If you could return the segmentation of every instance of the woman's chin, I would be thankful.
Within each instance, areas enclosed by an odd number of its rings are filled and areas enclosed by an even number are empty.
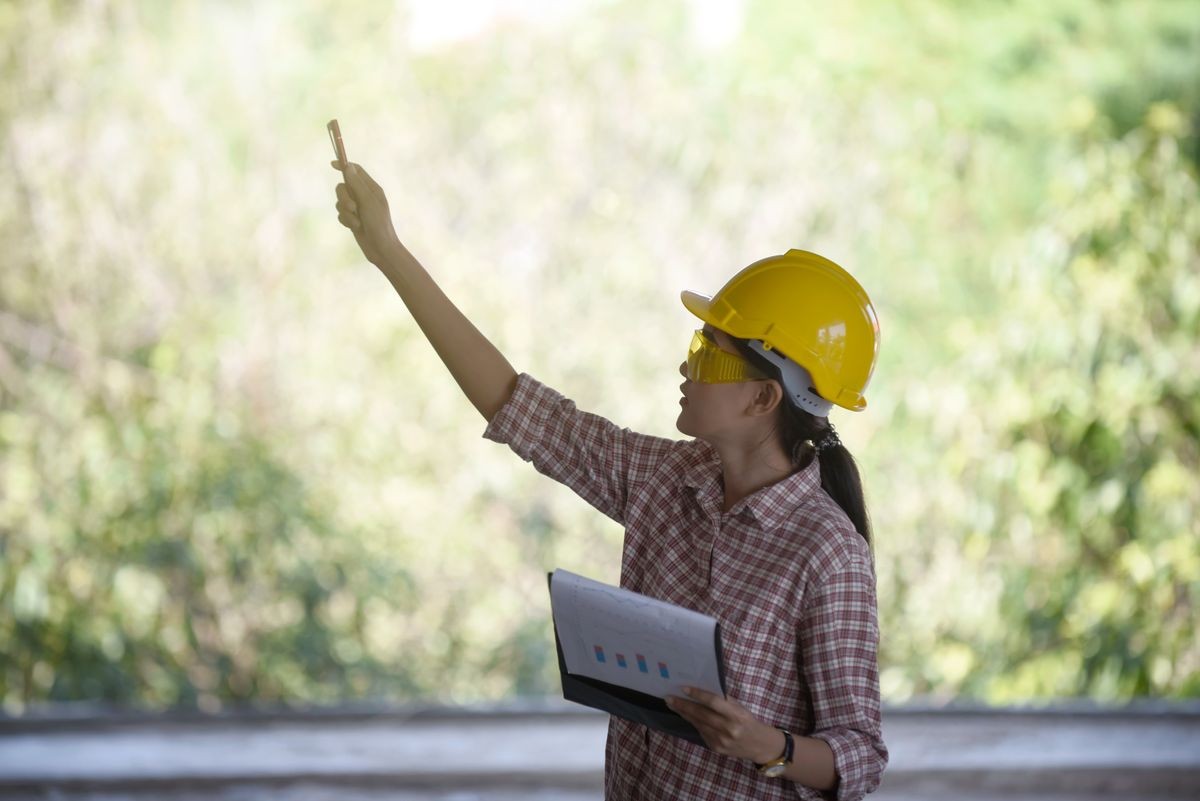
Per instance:
[[[694,434],[686,422],[687,410],[683,408],[678,416],[675,424],[678,431],[683,434],[689,436],[694,436]]]

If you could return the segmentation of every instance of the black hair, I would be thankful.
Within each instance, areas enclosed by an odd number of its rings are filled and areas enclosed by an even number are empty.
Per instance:
[[[818,451],[817,444],[833,431],[827,417],[818,417],[799,408],[789,397],[785,389],[784,398],[780,405],[777,430],[784,450],[788,455],[795,470],[804,467],[814,456],[820,460],[821,486],[842,509],[858,532],[870,545],[872,541],[870,526],[860,474],[855,461],[849,451],[834,437],[834,445],[824,444]],[[779,368],[750,348],[747,340],[730,337],[734,346],[744,358],[769,377],[784,385]]]

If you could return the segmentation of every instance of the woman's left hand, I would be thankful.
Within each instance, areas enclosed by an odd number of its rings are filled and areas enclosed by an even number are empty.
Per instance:
[[[666,698],[667,705],[695,727],[711,749],[720,754],[748,759],[760,764],[773,760],[782,754],[786,742],[780,730],[758,720],[743,706],[727,698],[694,688],[685,688],[686,699],[673,696]]]

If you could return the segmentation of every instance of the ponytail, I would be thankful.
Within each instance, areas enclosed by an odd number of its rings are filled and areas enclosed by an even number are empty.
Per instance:
[[[859,471],[851,453],[843,446],[827,417],[818,417],[800,409],[788,400],[786,396],[780,406],[779,425],[778,430],[782,445],[796,470],[815,458],[820,460],[821,486],[841,508],[868,545],[872,544],[870,525]],[[770,377],[783,384],[779,369],[750,348],[746,340],[731,338],[741,355]]]
[[[780,434],[785,450],[790,455],[794,467],[798,468],[807,462],[812,454],[819,458],[822,487],[844,511],[860,535],[871,545],[871,530],[859,471],[853,457],[840,441],[827,418],[816,417],[799,409],[785,400],[781,405]]]

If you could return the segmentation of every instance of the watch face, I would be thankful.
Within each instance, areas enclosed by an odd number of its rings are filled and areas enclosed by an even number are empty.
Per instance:
[[[774,778],[784,774],[787,768],[787,764],[777,764],[763,769],[762,774],[767,777]]]

